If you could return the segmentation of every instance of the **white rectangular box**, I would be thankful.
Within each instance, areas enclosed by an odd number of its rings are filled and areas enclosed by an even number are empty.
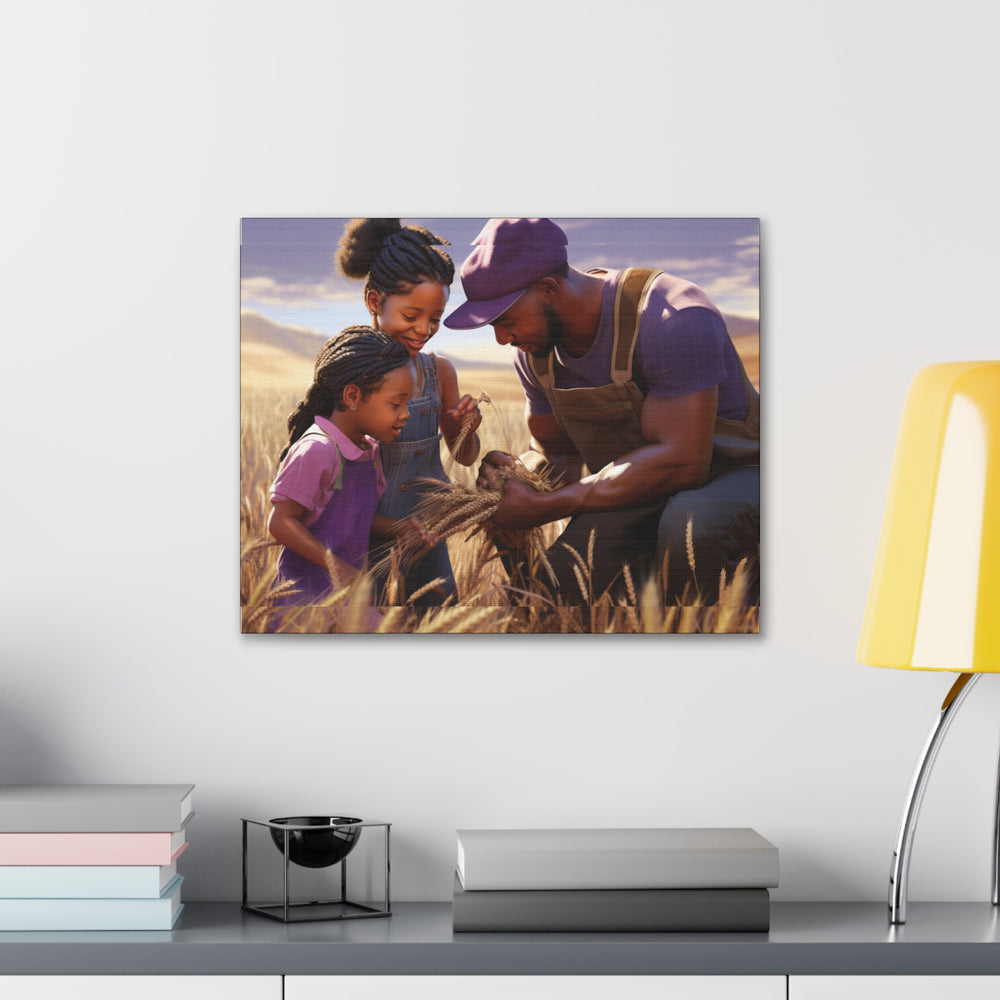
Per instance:
[[[457,830],[457,872],[464,890],[521,889],[569,889],[770,888],[778,885],[778,848],[751,828],[679,828],[671,829],[627,829]]]

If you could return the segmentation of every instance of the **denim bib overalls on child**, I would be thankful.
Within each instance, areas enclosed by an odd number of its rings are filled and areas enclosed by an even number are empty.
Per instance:
[[[420,353],[414,358],[422,381],[408,403],[409,417],[401,434],[395,441],[381,445],[381,457],[387,487],[377,507],[377,512],[398,520],[410,516],[422,496],[419,480],[426,478],[447,481],[440,454],[441,435],[440,426],[442,402],[435,355]],[[444,596],[455,594],[455,582],[446,544],[442,541],[406,571],[406,597],[433,579],[444,578]],[[419,606],[438,605],[445,599],[439,594],[429,594],[415,602]]]

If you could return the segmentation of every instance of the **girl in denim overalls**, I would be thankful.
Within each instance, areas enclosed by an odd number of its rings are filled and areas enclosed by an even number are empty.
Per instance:
[[[420,226],[402,226],[399,219],[358,219],[346,225],[337,254],[337,264],[346,277],[365,280],[364,298],[373,326],[407,348],[414,363],[416,385],[409,406],[410,418],[399,439],[383,447],[382,456],[387,486],[378,506],[372,533],[377,548],[409,534],[415,529],[412,511],[423,495],[418,480],[426,478],[448,481],[440,457],[441,439],[451,449],[467,421],[471,429],[454,458],[463,465],[472,465],[479,453],[479,441],[475,431],[482,419],[475,401],[468,395],[460,396],[454,366],[446,359],[421,351],[439,327],[454,275],[454,264],[440,245],[448,243]],[[443,581],[413,602],[417,606],[438,605],[455,597],[455,581],[446,545],[441,541],[406,570],[404,600],[432,581]]]

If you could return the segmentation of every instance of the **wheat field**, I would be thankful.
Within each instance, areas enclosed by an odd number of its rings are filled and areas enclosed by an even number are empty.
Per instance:
[[[617,603],[609,594],[595,595],[590,605],[566,604],[540,596],[546,588],[532,588],[530,574],[543,569],[532,562],[525,588],[512,588],[486,530],[461,531],[447,540],[457,585],[455,604],[426,609],[412,607],[412,602],[385,607],[376,627],[368,620],[373,588],[370,576],[363,574],[351,585],[338,590],[322,603],[276,617],[272,609],[279,547],[266,533],[270,485],[277,468],[277,458],[286,441],[286,419],[311,375],[309,363],[245,349],[242,356],[241,404],[240,593],[243,632],[350,633],[376,631],[384,633],[569,634],[757,633],[760,608],[745,601],[750,577],[741,567],[721,590],[717,604],[703,604],[695,593],[682,604],[665,604],[655,578],[644,585],[632,580],[632,601]],[[513,374],[498,366],[457,365],[461,392],[486,393],[490,401],[481,403],[483,422],[479,430],[482,454],[494,449],[520,454],[529,446],[523,414],[523,397]],[[473,490],[476,471],[451,462],[444,454],[444,465],[457,488]],[[558,522],[538,529],[537,543],[542,549],[556,538],[563,526]],[[389,566],[388,594],[401,592],[396,559]],[[580,579],[586,587],[587,553],[580,553]]]

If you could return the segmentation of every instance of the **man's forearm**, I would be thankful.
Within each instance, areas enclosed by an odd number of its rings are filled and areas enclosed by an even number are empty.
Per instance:
[[[627,454],[595,474],[546,494],[528,493],[518,488],[508,489],[493,520],[500,526],[533,526],[581,513],[629,508],[663,500],[680,491],[699,487],[707,481],[713,451],[713,430],[717,417],[718,389],[714,387],[679,397],[646,397],[641,414],[642,433],[648,444]],[[529,419],[533,448],[557,457],[570,451],[563,444],[553,418],[537,416]]]
[[[707,469],[678,457],[672,449],[661,446],[650,446],[631,453],[623,459],[579,481],[545,494],[533,494],[525,506],[523,497],[516,500],[512,497],[510,506],[511,523],[540,525],[582,513],[628,508],[655,502],[676,492],[701,485],[707,477]],[[502,524],[506,520],[502,508],[496,521]]]
[[[583,459],[578,455],[561,455],[549,456],[536,448],[532,448],[517,458],[529,471],[535,472],[545,467],[554,483],[575,483],[581,479],[583,470]]]
[[[707,480],[709,461],[692,462],[690,458],[678,455],[672,448],[653,445],[635,451],[576,483],[572,488],[581,491],[576,512],[610,510],[650,503],[685,489],[697,488]]]

